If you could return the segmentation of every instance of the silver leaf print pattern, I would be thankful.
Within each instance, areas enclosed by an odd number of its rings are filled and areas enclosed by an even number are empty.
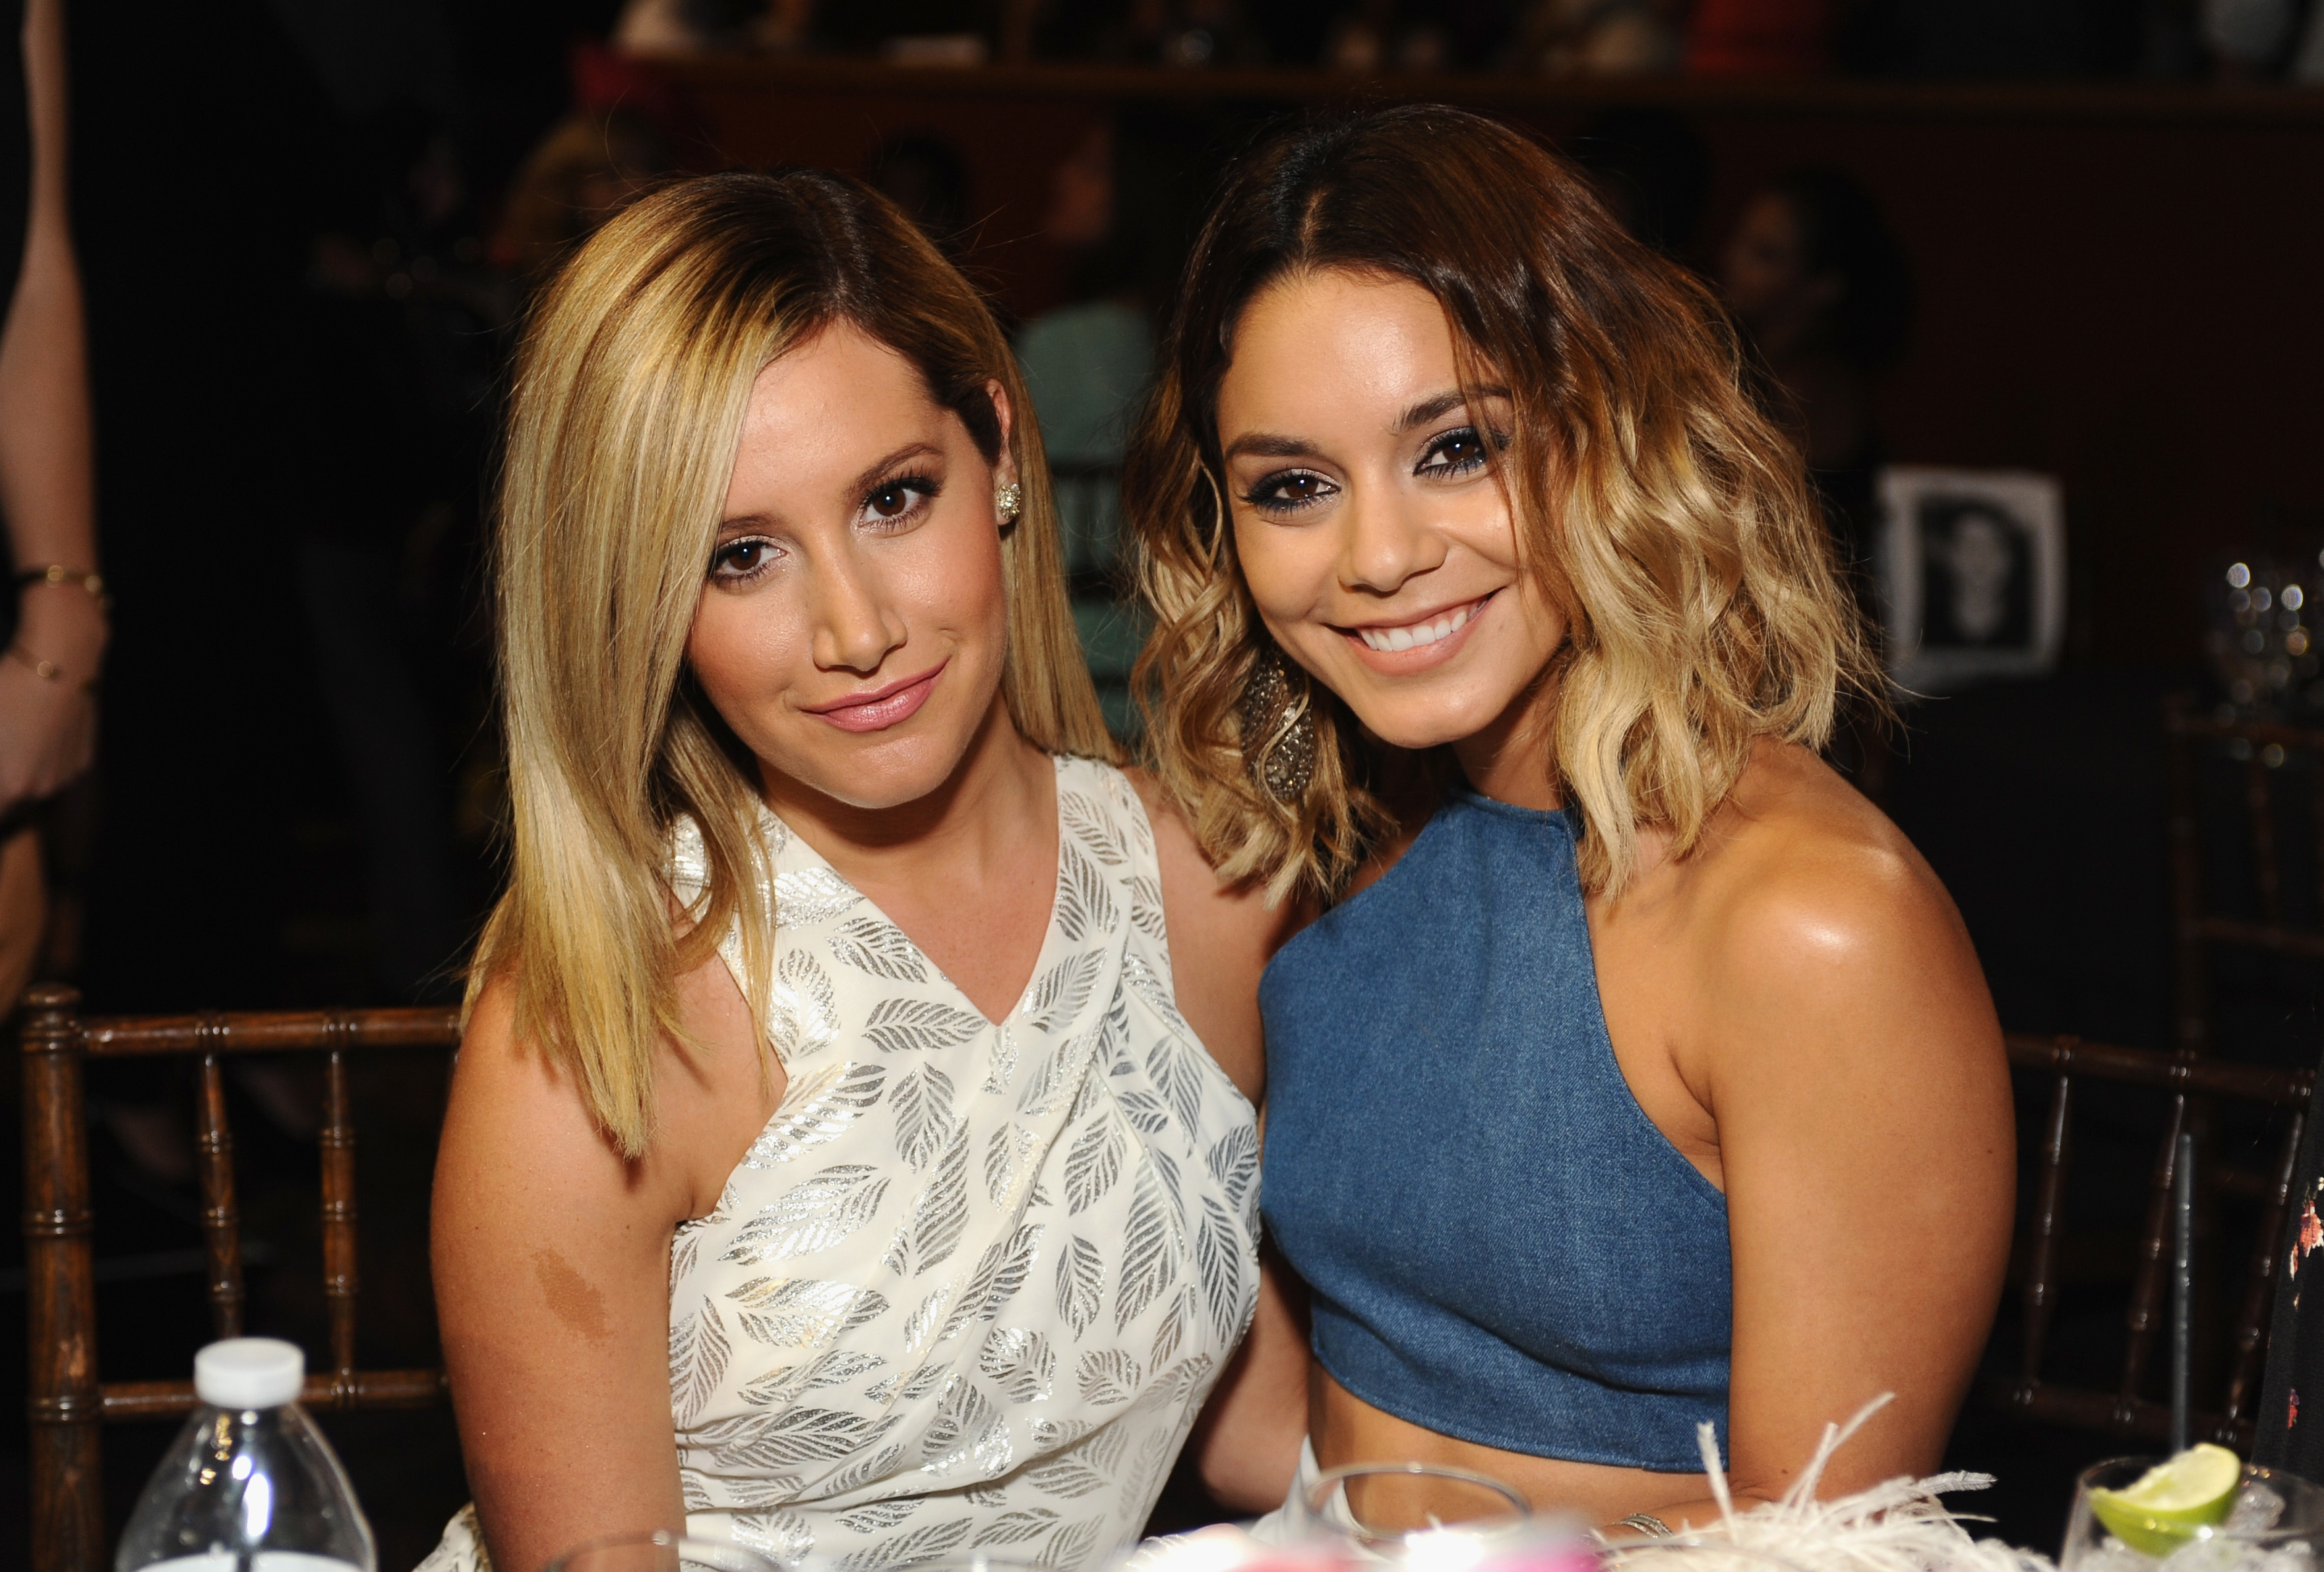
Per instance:
[[[1061,1521],[1057,1512],[1047,1507],[1030,1507],[1003,1512],[980,1534],[980,1543],[999,1546],[1020,1545],[1049,1532]]]
[[[1070,1567],[1082,1565],[1098,1547],[1105,1524],[1103,1519],[1090,1519],[1059,1531],[1054,1537],[1043,1560],[1046,1565],[1061,1567]]]
[[[1177,1353],[1186,1331],[1189,1317],[1186,1304],[1187,1293],[1182,1292],[1173,1295],[1166,1301],[1167,1307],[1157,1326],[1149,1359],[1150,1367],[1159,1370],[1166,1367]]]
[[[954,1089],[951,1079],[933,1065],[924,1065],[908,1071],[896,1080],[889,1097],[896,1122],[897,1154],[915,1171],[925,1170],[942,1150],[954,1127]]]
[[[973,1321],[991,1322],[1019,1292],[1028,1274],[1046,1226],[1038,1223],[1020,1226],[1010,1239],[997,1242],[982,1255],[959,1301],[936,1340],[945,1341]]]
[[[992,1026],[982,1016],[935,1000],[886,997],[874,1006],[863,1034],[871,1045],[884,1053],[937,1053],[963,1044]]]
[[[878,1532],[892,1529],[909,1518],[924,1503],[920,1497],[896,1497],[875,1502],[840,1514],[837,1520],[841,1525],[854,1533]]]
[[[696,1437],[720,1466],[765,1468],[841,1457],[874,1440],[895,1422],[891,1420],[872,1423],[858,1414],[827,1409],[801,1407],[764,1413],[745,1414],[701,1428]]]
[[[917,1259],[916,1276],[949,1259],[961,1242],[967,1225],[969,1131],[964,1120],[955,1127],[936,1155],[936,1174],[920,1196],[914,1212],[912,1250]]]
[[[1127,1145],[1120,1127],[1110,1117],[1090,1126],[1074,1144],[1068,1154],[1065,1173],[1065,1188],[1068,1215],[1078,1215],[1103,1196],[1119,1177]]]
[[[1193,1129],[1202,1094],[1202,1067],[1194,1061],[1190,1051],[1174,1038],[1164,1037],[1148,1050],[1147,1065],[1149,1075],[1169,1102],[1182,1129]]]
[[[996,1408],[974,1383],[955,1376],[950,1383],[935,1418],[925,1433],[920,1449],[924,1468],[950,1458],[955,1464],[966,1456],[974,1438],[981,1436],[991,1427],[1002,1422]]]
[[[927,969],[917,950],[904,934],[883,918],[862,915],[844,922],[829,936],[828,945],[835,957],[844,964],[888,980],[916,983],[927,980]]]
[[[835,997],[828,977],[812,957],[803,951],[786,951],[777,967],[777,982],[771,995],[770,1028],[778,1057],[786,1064],[795,1063],[822,1051],[836,1040],[839,1025]]]
[[[1070,1024],[1084,1006],[1107,959],[1103,951],[1087,951],[1057,963],[1036,981],[1021,1008],[1029,1024],[1037,1031],[1050,1032]]]
[[[805,1347],[825,1342],[844,1330],[864,1324],[885,1312],[889,1302],[877,1292],[840,1282],[759,1277],[727,1291],[725,1296],[742,1307],[738,1319],[746,1335],[770,1347]]]
[[[1061,1499],[1074,1500],[1107,1487],[1109,1481],[1087,1463],[1070,1455],[1028,1470],[1028,1480],[1046,1494]]]
[[[1151,1166],[1141,1166],[1128,1220],[1115,1319],[1118,1329],[1126,1329],[1130,1322],[1157,1300],[1175,1278],[1177,1264],[1169,1247],[1172,1242],[1168,1206]]]
[[[1076,1363],[1076,1384],[1083,1400],[1094,1405],[1106,1406],[1129,1401],[1139,1390],[1145,1374],[1136,1359],[1117,1347],[1083,1353]]]
[[[1056,1365],[1055,1348],[1041,1332],[1020,1328],[997,1328],[986,1338],[978,1356],[978,1369],[1010,1402],[1019,1404],[1046,1400],[1050,1396]]]
[[[1065,1572],[1093,1572],[1142,1526],[1175,1448],[1227,1356],[1255,1298],[1258,1159],[1250,1109],[1210,1063],[1175,1006],[1154,839],[1134,790],[1109,766],[1059,759],[1056,886],[1033,977],[1006,1020],[993,1024],[871,902],[770,813],[760,821],[766,858],[747,867],[737,917],[717,948],[747,996],[753,951],[789,1087],[711,1214],[681,1226],[671,1243],[670,1396],[684,1500],[738,1540],[837,1572],[870,1572],[976,1545]],[[673,851],[673,894],[702,899],[699,849],[690,887]]]
[[[900,1444],[892,1444],[871,1457],[859,1462],[832,1475],[825,1487],[828,1495],[837,1497],[851,1494],[875,1481],[885,1479],[894,1473],[902,1460],[905,1448]]]
[[[732,1346],[714,1302],[670,1327],[669,1351],[674,1420],[681,1426],[691,1422],[715,1391],[726,1369]]]
[[[776,921],[780,927],[800,926],[821,923],[845,913],[862,898],[859,893],[835,871],[827,868],[809,868],[781,873],[775,880]]]
[[[1073,1236],[1060,1255],[1056,1270],[1056,1303],[1059,1315],[1066,1321],[1078,1339],[1097,1320],[1103,1284],[1103,1261],[1097,1246],[1077,1236]]]
[[[1259,1153],[1255,1126],[1237,1126],[1211,1146],[1207,1158],[1207,1168],[1221,1188],[1230,1209],[1240,1216],[1246,1216],[1246,1200],[1255,1199],[1255,1182],[1259,1172]]]
[[[926,1526],[844,1557],[837,1563],[840,1572],[876,1572],[936,1558],[961,1545],[973,1527],[973,1521],[964,1518],[944,1523]]]
[[[890,1182],[868,1164],[842,1164],[822,1170],[751,1217],[719,1259],[754,1265],[828,1249],[862,1227],[875,1215]]]
[[[1124,881],[1130,896],[1129,915],[1131,925],[1157,945],[1167,946],[1167,932],[1158,880],[1139,874]]]
[[[1214,1333],[1222,1343],[1230,1345],[1238,1340],[1245,1326],[1244,1296],[1242,1286],[1244,1229],[1216,1197],[1206,1195],[1201,1199],[1202,1217],[1197,1228],[1196,1251],[1197,1267]]]
[[[1129,860],[1129,846],[1113,816],[1102,812],[1092,799],[1076,792],[1060,791],[1058,798],[1060,819],[1071,833],[1102,863],[1110,868],[1122,868]]]
[[[1056,924],[1069,941],[1078,943],[1087,935],[1110,931],[1116,924],[1113,897],[1108,888],[1109,881],[1097,867],[1069,841],[1061,848],[1058,878]]]
[[[792,1512],[739,1513],[732,1519],[736,1541],[785,1567],[798,1567],[813,1553],[815,1543],[812,1531],[799,1514]]]
[[[792,1080],[779,1111],[747,1152],[742,1167],[759,1170],[788,1163],[803,1154],[835,1140],[880,1099],[886,1075],[884,1064],[847,1061]]]

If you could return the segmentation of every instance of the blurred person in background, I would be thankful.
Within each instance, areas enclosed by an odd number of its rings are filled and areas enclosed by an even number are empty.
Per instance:
[[[1066,304],[1028,323],[1017,337],[1017,354],[1041,421],[1055,483],[1076,624],[1111,730],[1124,737],[1136,723],[1128,676],[1143,639],[1143,625],[1124,604],[1114,577],[1120,529],[1120,473],[1130,427],[1151,379],[1157,317],[1170,298],[1192,234],[1200,197],[1192,170],[1210,137],[1205,128],[1172,111],[1127,108],[1097,120],[1054,174],[1044,235],[1073,258]]]
[[[1873,399],[1879,379],[1902,356],[1910,326],[1913,289],[1908,262],[1872,194],[1852,176],[1835,169],[1806,168],[1786,173],[1751,197],[1720,255],[1720,280],[1734,317],[1752,347],[1772,411],[1805,456],[1843,560],[1861,578],[1875,528],[1874,473],[1885,457]]]
[[[69,221],[65,44],[60,0],[6,0],[0,11],[0,296],[9,302],[0,341],[0,511],[5,513],[13,586],[5,659],[0,659],[0,1013],[14,1006],[39,957],[49,907],[39,836],[26,812],[86,771],[94,755],[97,716],[94,686],[109,633],[97,562],[91,462],[91,429],[80,287]]]
[[[511,189],[490,252],[494,266],[530,283],[538,282],[583,240],[670,173],[674,162],[661,137],[646,118],[624,109],[574,113],[554,127],[526,159]]]

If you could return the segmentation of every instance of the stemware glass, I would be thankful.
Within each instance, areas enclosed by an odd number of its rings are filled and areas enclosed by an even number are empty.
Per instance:
[[[2061,1572],[2153,1572],[2167,1567],[2171,1572],[2314,1572],[2317,1543],[2324,1539],[2324,1488],[2284,1472],[2246,1465],[2238,1494],[2226,1520],[2218,1525],[2182,1531],[2164,1530],[2162,1538],[2142,1545],[2127,1544],[2098,1518],[2089,1500],[2094,1490],[2118,1490],[2131,1485],[2163,1459],[2130,1457],[2097,1464],[2080,1475],[2060,1558]]]
[[[1482,1474],[1412,1462],[1352,1465],[1326,1471],[1292,1499],[1287,1524],[1296,1537],[1333,1537],[1364,1558],[1398,1562],[1409,1567],[1455,1569],[1477,1561],[1495,1540],[1523,1526],[1533,1515],[1524,1497],[1515,1488]]]
[[[616,1534],[595,1539],[568,1549],[549,1564],[546,1572],[785,1572],[781,1564],[756,1551],[734,1543],[690,1539],[665,1530]]]

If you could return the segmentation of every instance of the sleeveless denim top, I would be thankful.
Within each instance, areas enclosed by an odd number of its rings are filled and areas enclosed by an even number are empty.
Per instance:
[[[1534,1456],[1666,1471],[1701,1471],[1697,1423],[1713,1421],[1725,1452],[1732,1301],[1726,1200],[1644,1115],[1617,1066],[1600,1006],[1575,859],[1576,816],[1513,807],[1464,790],[1454,792],[1390,872],[1292,939],[1268,967],[1260,990],[1269,1068],[1261,1200],[1267,1229],[1312,1292],[1314,1355],[1344,1388],[1376,1407],[1442,1434]]]

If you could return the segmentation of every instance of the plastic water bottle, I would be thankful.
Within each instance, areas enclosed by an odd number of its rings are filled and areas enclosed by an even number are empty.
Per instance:
[[[239,1338],[211,1344],[195,1356],[195,1386],[202,1404],[160,1464],[135,1507],[115,1557],[115,1572],[377,1572],[374,1540],[332,1448],[296,1403],[304,1378],[304,1355],[296,1345],[272,1338]]]

